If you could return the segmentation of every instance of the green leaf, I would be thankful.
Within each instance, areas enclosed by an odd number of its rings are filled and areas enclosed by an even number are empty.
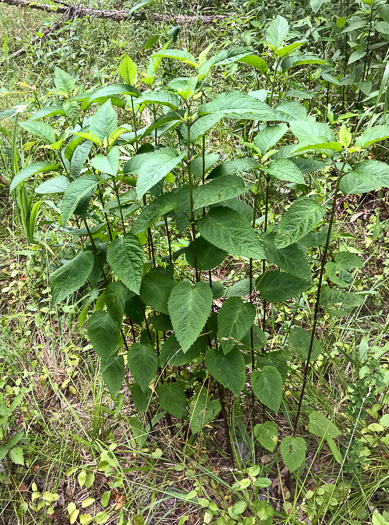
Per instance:
[[[279,141],[285,134],[288,130],[287,124],[277,124],[279,125],[268,126],[259,132],[256,136],[254,140],[254,144],[260,149],[262,156]]]
[[[295,200],[282,217],[279,224],[274,242],[276,247],[280,249],[288,246],[296,242],[303,237],[318,224],[326,213],[326,207],[322,206],[316,201],[307,196],[303,196]]]
[[[298,296],[305,291],[308,290],[312,283],[308,281],[284,272],[274,271],[267,271],[264,275],[257,280],[257,287],[260,291],[262,296],[265,301],[272,303],[282,302]]]
[[[267,44],[271,47],[276,50],[281,47],[282,43],[288,34],[289,32],[289,25],[286,19],[282,16],[278,15],[269,25],[267,29],[265,40]]]
[[[136,188],[138,199],[140,199],[156,184],[161,180],[182,161],[186,153],[184,152],[180,155],[177,156],[176,152],[170,148],[166,148],[166,150],[161,149],[147,155],[139,170]]]
[[[217,203],[234,198],[246,192],[250,188],[245,186],[245,183],[242,177],[235,175],[224,175],[216,178],[199,187],[194,193],[193,202],[193,208],[196,209],[202,208]]]
[[[235,283],[229,288],[228,288],[226,293],[226,297],[241,297],[249,294],[250,292],[250,279],[246,278],[239,281]],[[255,288],[255,279],[252,279],[252,290],[256,289]]]
[[[292,161],[285,159],[280,158],[280,159],[273,160],[262,169],[262,171],[281,181],[285,181],[297,184],[306,185],[304,177],[301,171]]]
[[[178,96],[163,89],[158,90],[148,90],[142,93],[142,95],[136,99],[136,106],[138,107],[143,104],[149,105],[150,104],[155,104],[168,107],[176,111],[180,103],[180,100]]]
[[[311,8],[315,14],[316,13],[317,13],[321,7],[322,5],[326,0],[310,0],[310,4]]]
[[[91,133],[96,135],[103,144],[104,139],[110,140],[109,139],[110,134],[118,127],[118,119],[117,114],[115,110],[112,106],[111,100],[109,100],[101,106],[93,116],[91,123],[90,128]]]
[[[336,444],[332,438],[328,437],[326,438],[330,449],[336,461],[340,464],[342,463],[342,457],[340,452]]]
[[[92,141],[87,141],[77,146],[71,158],[70,165],[70,175],[72,179],[76,179],[80,174],[83,167],[88,157],[92,147]]]
[[[143,281],[140,290],[140,296],[143,302],[154,310],[165,314],[169,314],[168,305],[168,300],[171,293],[176,284],[171,278],[165,275],[154,273],[147,273]]]
[[[151,58],[157,57],[175,59],[183,62],[192,67],[198,67],[198,65],[195,58],[192,54],[187,51],[183,50],[171,49],[164,49],[166,50],[161,50],[153,54]]]
[[[111,148],[107,155],[107,156],[100,154],[95,157],[91,159],[91,165],[97,170],[110,175],[114,176],[117,174],[119,167],[119,163],[120,151],[119,147],[116,146]]]
[[[361,59],[366,55],[366,51],[362,50],[357,50],[352,53],[351,54],[348,60],[347,64],[349,65]]]
[[[204,344],[200,339],[196,340],[186,353],[183,352],[174,334],[172,334],[163,342],[159,358],[159,366],[163,367],[164,365],[173,366],[183,366],[189,363],[200,354],[200,352],[204,350]]]
[[[24,456],[22,447],[18,446],[12,448],[9,452],[9,457],[12,462],[18,465],[24,465]]]
[[[200,334],[209,316],[213,300],[212,291],[208,284],[204,282],[199,282],[193,285],[188,281],[179,282],[173,289],[168,300],[168,308],[176,337],[182,348],[183,352],[187,351]]]
[[[267,64],[265,60],[262,58],[258,56],[250,54],[245,56],[238,60],[240,62],[253,67],[257,69],[263,73],[266,73],[269,69]]]
[[[116,238],[108,247],[107,258],[109,264],[117,277],[126,285],[129,290],[139,294],[143,272],[144,250],[137,237],[130,233],[124,236]]]
[[[56,305],[82,286],[88,278],[92,270],[94,263],[94,258],[92,252],[88,251],[83,251],[74,258],[63,265],[50,275],[50,282],[52,294],[53,304]]]
[[[377,126],[371,127],[365,130],[356,140],[356,144],[364,148],[372,144],[383,140],[387,140],[389,137],[389,125],[381,125]]]
[[[161,407],[174,417],[181,419],[184,417],[186,409],[186,398],[184,389],[183,385],[177,382],[173,382],[169,383],[160,385],[158,390],[159,400]]]
[[[327,63],[326,59],[323,59],[313,55],[307,54],[302,55],[295,55],[285,58],[282,62],[281,66],[283,71],[287,71],[288,69],[302,65],[326,65]]]
[[[136,220],[131,230],[131,233],[136,234],[140,233],[146,230],[160,217],[178,208],[178,200],[177,195],[174,191],[169,193],[165,193],[161,195],[146,206],[144,206],[139,216]]]
[[[195,434],[201,432],[204,427],[214,420],[221,410],[221,406],[218,400],[210,400],[208,395],[202,393],[198,395],[195,394],[191,401],[190,408],[190,413],[189,418],[191,431]]]
[[[290,126],[291,130],[299,140],[304,143],[312,145],[316,144],[320,144],[328,142],[336,142],[335,133],[331,129],[326,123],[322,123],[316,122],[312,120],[298,120],[290,122]]]
[[[99,178],[94,175],[85,175],[77,179],[69,184],[64,193],[61,208],[61,225],[62,227],[66,226],[67,222],[81,200],[95,189],[99,183]]]
[[[125,370],[124,365],[124,361],[123,356],[112,356],[107,361],[103,361],[101,367],[101,371],[103,379],[112,397],[115,397],[119,392],[121,388],[124,377]]]
[[[192,241],[185,252],[185,256],[189,264],[194,268],[197,263],[197,268],[202,271],[213,269],[221,264],[227,256],[227,253],[210,243],[200,236],[196,238],[196,262],[194,255],[194,244]]]
[[[131,389],[131,393],[134,403],[136,409],[138,413],[142,413],[146,412],[149,404],[152,392],[151,389],[147,389],[144,393],[138,384],[134,382]]]
[[[55,171],[59,166],[58,164],[54,164],[47,162],[35,162],[37,163],[32,163],[27,166],[18,172],[12,180],[10,187],[10,193],[22,182],[33,175],[40,172],[51,171]]]
[[[287,436],[282,440],[280,448],[282,457],[287,468],[292,472],[299,468],[304,462],[306,457],[306,452],[307,448],[306,443],[304,439],[300,437],[296,438],[295,437]]]
[[[272,109],[265,103],[248,94],[237,91],[231,91],[217,95],[211,102],[203,104],[197,111],[200,116],[207,113],[212,114],[217,114],[221,117],[236,119],[244,119],[269,121],[272,120],[285,120],[284,115]]]
[[[239,396],[245,385],[245,365],[243,355],[237,347],[226,355],[223,354],[220,350],[212,349],[206,354],[206,365],[211,376],[225,387],[232,391],[235,396]]]
[[[311,332],[304,329],[300,327],[293,327],[290,333],[289,340],[289,350],[297,354],[297,355],[302,362],[304,362],[307,360],[311,337]],[[310,361],[315,361],[321,352],[321,347],[318,339],[314,336],[313,346]]]
[[[69,179],[64,176],[58,176],[51,179],[40,184],[35,190],[36,193],[42,194],[63,193],[66,189],[69,184]]]
[[[148,392],[149,386],[150,383],[156,374],[158,367],[158,357],[152,345],[138,343],[134,343],[130,348],[128,352],[128,364],[130,371],[136,382],[144,393]]]
[[[54,82],[57,90],[62,94],[68,97],[72,95],[75,85],[75,81],[69,74],[57,67],[56,66],[54,76]]]
[[[92,103],[96,103],[101,104],[105,102],[111,104],[110,96],[115,104],[121,107],[125,107],[123,101],[119,98],[114,96],[120,94],[134,96],[140,96],[140,91],[134,87],[128,84],[114,84],[116,85],[104,86],[92,92],[86,104],[85,104],[87,109]],[[113,129],[116,129],[116,125]]]
[[[198,221],[198,230],[203,237],[210,243],[232,255],[256,259],[265,259],[265,254],[261,243],[255,232],[249,223],[237,212],[233,210],[219,207],[210,210],[206,218]]]
[[[353,275],[349,272],[354,268],[359,268],[363,267],[363,263],[359,257],[352,253],[344,251],[345,252],[339,252],[335,257],[335,262],[329,262],[325,265],[325,269],[328,276],[333,283],[345,288],[350,286],[353,280]]]
[[[273,231],[265,236],[263,244],[267,261],[272,264],[275,264],[288,273],[311,282],[312,278],[309,259],[306,248],[295,243],[281,249],[277,249],[274,243],[276,232]]]
[[[194,122],[190,129],[190,140],[193,142],[197,141],[200,138],[220,120],[224,116],[220,114],[206,114]],[[188,133],[186,124],[181,127],[184,140],[187,140]]]
[[[275,367],[267,365],[263,367],[261,371],[255,369],[253,372],[250,379],[252,388],[255,395],[261,402],[263,404],[275,412],[279,411],[282,399],[283,387],[283,381],[281,375]]]
[[[123,317],[126,303],[130,294],[127,288],[120,282],[111,282],[107,287],[104,294],[104,298],[107,306],[108,311],[113,318],[114,318],[120,327],[122,324]]]
[[[272,421],[268,421],[263,424],[257,424],[254,429],[254,434],[256,438],[262,447],[271,452],[273,452],[277,444],[278,440],[278,428],[276,424]]]
[[[42,118],[65,114],[62,105],[56,105],[52,104],[54,105],[47,106],[33,113],[28,120],[31,121],[36,120]]]
[[[120,328],[114,318],[107,312],[100,310],[93,313],[88,322],[87,329],[88,336],[96,353],[105,361],[115,353],[118,346],[118,342],[120,333]]]
[[[339,132],[339,140],[343,146],[347,148],[350,144],[352,140],[352,135],[348,128],[344,125],[343,124]]]
[[[299,48],[307,42],[305,41],[298,41],[280,48],[276,50],[276,54],[281,58],[285,57],[290,55],[294,50]]]
[[[308,428],[309,432],[321,438],[325,437],[328,438],[328,437],[333,439],[341,435],[341,433],[335,424],[328,420],[324,415],[319,412],[311,412],[309,416],[309,423]]]
[[[54,143],[56,138],[54,129],[48,124],[38,121],[27,121],[20,124],[26,131],[36,136],[40,139],[44,141],[45,143],[50,145]]]
[[[342,305],[346,308],[351,308],[360,306],[364,300],[364,296],[355,293],[343,291],[338,290],[334,288],[325,287],[322,290],[320,297],[320,304],[324,306],[329,305]]]
[[[120,75],[123,79],[126,84],[134,84],[136,80],[137,74],[137,66],[127,54],[121,61],[119,66],[119,70],[118,70]]]
[[[360,194],[378,190],[382,187],[389,187],[389,165],[385,163],[375,160],[365,160],[355,165],[352,170],[342,177],[339,188],[345,195],[354,194]]]
[[[219,336],[224,354],[228,354],[246,334],[249,329],[255,320],[256,312],[254,305],[248,302],[244,303],[240,297],[231,297],[224,302],[218,314],[218,326]]]
[[[258,161],[252,158],[245,157],[241,157],[233,161],[227,161],[220,164],[214,168],[211,172],[208,177],[210,178],[214,178],[226,175],[231,175],[238,172],[240,173],[245,171],[249,171],[256,168],[260,167]]]
[[[252,47],[245,47],[236,46],[232,47],[229,47],[220,51],[210,59],[213,66],[218,66],[231,64],[238,61],[247,56],[249,56],[252,51]]]

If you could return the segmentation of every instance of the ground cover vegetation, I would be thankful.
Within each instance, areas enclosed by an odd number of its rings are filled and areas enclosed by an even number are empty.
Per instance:
[[[152,23],[144,16],[121,22],[83,17],[58,23],[53,2],[53,14],[0,5],[2,34],[0,119],[1,202],[0,482],[0,523],[9,524],[270,524],[389,524],[388,262],[388,209],[389,69],[388,60],[389,6],[382,1],[249,2],[145,2],[138,6],[108,1],[103,8],[176,15],[227,15],[211,24]],[[100,8],[90,1],[83,7]]]

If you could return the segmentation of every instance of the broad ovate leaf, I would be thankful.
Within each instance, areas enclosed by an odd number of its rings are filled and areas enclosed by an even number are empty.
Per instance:
[[[240,297],[229,297],[223,304],[218,314],[218,326],[219,336],[221,340],[221,345],[224,353],[228,354],[246,334],[255,320],[256,312],[254,305],[250,303],[244,303]]]
[[[176,337],[185,353],[196,340],[202,331],[210,314],[213,298],[212,291],[209,285],[204,282],[199,282],[193,285],[188,281],[182,281],[173,288],[168,301],[168,309]]]
[[[254,434],[257,440],[262,447],[271,452],[273,452],[277,444],[278,440],[278,428],[275,422],[271,421],[268,421],[262,424],[257,424],[254,428]]]
[[[177,382],[170,382],[172,383],[161,384],[158,390],[159,401],[161,406],[163,410],[165,410],[175,418],[182,419],[185,414],[186,408],[186,400],[185,391],[183,385]]]
[[[280,249],[298,241],[303,237],[319,223],[325,214],[326,210],[325,206],[321,206],[317,201],[307,196],[303,196],[294,201],[282,217],[279,224],[274,242],[276,247]]]
[[[124,236],[116,238],[110,245],[108,248],[107,259],[109,264],[116,275],[127,287],[130,290],[139,295],[141,281],[143,273],[144,250],[138,239],[135,235],[129,233]]]
[[[211,376],[228,389],[237,397],[243,389],[245,384],[245,364],[243,355],[238,348],[235,348],[226,355],[221,351],[214,348],[207,352],[206,359],[206,365]]]
[[[302,362],[307,361],[311,338],[311,332],[304,329],[300,327],[293,327],[290,333],[289,340],[289,350],[297,354],[297,355]],[[321,347],[318,339],[314,336],[312,351],[310,358],[310,361],[315,361],[321,353]]]
[[[107,361],[112,355],[114,355],[118,346],[120,331],[120,327],[114,318],[107,312],[100,310],[93,313],[88,322],[87,328],[87,332],[93,347],[97,354],[101,357],[103,361]]]
[[[296,470],[304,463],[306,456],[306,452],[307,448],[306,443],[304,439],[300,437],[295,437],[287,436],[282,440],[280,448],[282,457],[287,467],[291,473]]]
[[[267,271],[264,275],[257,280],[257,287],[260,291],[262,296],[265,301],[272,303],[282,302],[298,296],[302,293],[310,288],[311,282],[285,272],[273,271]]]
[[[88,251],[83,251],[74,258],[52,273],[50,277],[50,283],[52,292],[52,296],[54,305],[58,303],[80,288],[87,280],[92,270],[94,263],[94,258],[92,252]]]
[[[73,212],[76,210],[77,206],[81,200],[95,189],[99,183],[99,178],[94,175],[85,175],[77,179],[69,184],[64,192],[61,209],[61,226],[64,227],[68,221]]]
[[[149,385],[156,373],[158,368],[158,357],[155,350],[152,345],[138,343],[134,343],[130,348],[127,355],[127,360],[130,371],[136,382],[142,390],[144,392],[148,392]]]
[[[107,360],[102,362],[101,369],[102,376],[105,383],[112,397],[114,397],[117,395],[121,388],[124,377],[125,370],[124,365],[124,361],[123,356],[112,356]]]
[[[266,365],[260,370],[254,370],[251,376],[251,384],[254,394],[261,402],[263,404],[275,412],[279,411],[282,399],[283,387],[283,383],[281,375],[274,366]]]

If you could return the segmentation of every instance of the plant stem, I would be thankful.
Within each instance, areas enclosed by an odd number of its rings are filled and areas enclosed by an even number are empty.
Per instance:
[[[188,119],[186,124],[187,126],[187,162],[187,170],[189,183],[190,205],[191,226],[192,230],[192,236],[194,256],[195,270],[196,281],[199,282],[199,275],[197,263],[196,244],[196,231],[194,215],[193,206],[193,184],[191,168],[191,154],[190,133],[191,125]],[[188,116],[190,111],[190,106],[188,106]]]
[[[226,409],[225,403],[224,388],[219,382],[218,384],[219,396],[221,407],[222,414],[224,422],[225,429],[226,435],[226,441],[228,453],[233,457],[233,452],[231,444],[230,432],[229,427]]]
[[[330,241],[332,228],[334,220],[338,190],[342,174],[339,171],[336,165],[334,164],[338,176],[334,193],[329,225],[325,246],[321,262],[321,266],[315,305],[314,310],[313,326],[312,327],[309,349],[303,375],[303,382],[298,405],[296,418],[294,423],[293,434],[295,438],[298,423],[301,411],[302,402],[304,397],[310,365],[310,361],[312,353],[315,334],[319,315],[320,301],[320,297],[324,272],[325,264],[327,257],[328,249]]]
[[[267,232],[268,223],[268,219],[269,197],[269,193],[270,179],[268,175],[266,177],[266,186],[265,207],[265,213],[264,232]],[[263,302],[263,326],[262,328],[264,332],[266,328],[266,317],[267,303],[264,299]],[[263,260],[262,270],[264,275],[266,269],[266,260]]]
[[[120,199],[115,177],[112,177],[113,179],[114,190],[115,192],[119,207],[122,225],[124,235],[125,233],[126,235],[126,229],[123,216],[121,202],[120,204]]]
[[[167,217],[164,218],[165,223],[167,239],[168,241],[169,259],[170,264],[172,265],[172,253],[171,244],[170,233],[169,231]]]

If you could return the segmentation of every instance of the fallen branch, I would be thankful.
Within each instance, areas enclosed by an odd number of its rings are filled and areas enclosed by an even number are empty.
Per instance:
[[[60,14],[66,14],[71,18],[76,17],[80,18],[88,16],[107,19],[119,22],[127,20],[131,18],[135,20],[145,20],[150,19],[156,22],[163,21],[173,21],[180,25],[189,24],[200,22],[204,24],[211,24],[229,17],[230,15],[222,15],[206,16],[202,15],[196,16],[192,16],[150,13],[148,14],[137,12],[131,14],[126,10],[115,10],[91,9],[79,6],[71,6],[63,3],[52,6],[45,4],[40,4],[32,3],[28,0],[0,0],[0,3],[4,3],[12,6],[23,7]]]

